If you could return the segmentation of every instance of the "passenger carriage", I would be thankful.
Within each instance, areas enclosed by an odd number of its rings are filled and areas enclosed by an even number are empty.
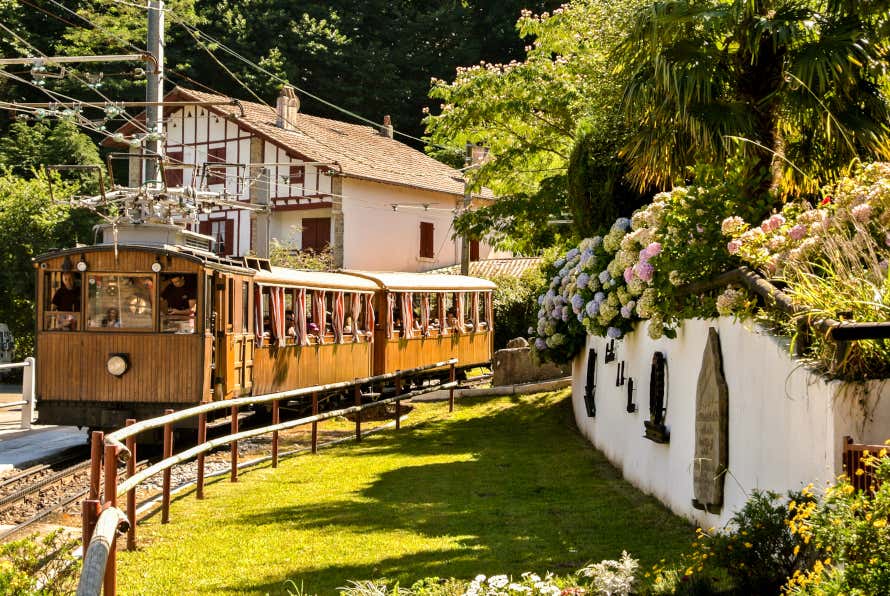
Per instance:
[[[40,423],[109,428],[122,426],[127,418],[143,419],[207,401],[267,393],[350,380],[457,358],[462,368],[490,362],[493,342],[491,293],[495,286],[486,280],[457,276],[395,273],[299,271],[270,266],[267,260],[248,257],[235,259],[221,258],[207,250],[209,238],[171,226],[144,224],[122,229],[102,244],[59,251],[37,258],[37,397]]]

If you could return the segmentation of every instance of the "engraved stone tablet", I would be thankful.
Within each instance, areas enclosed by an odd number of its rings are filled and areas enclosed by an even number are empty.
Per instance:
[[[719,512],[723,504],[724,479],[728,461],[728,388],[723,373],[719,337],[715,328],[709,328],[708,337],[697,385],[695,433],[695,458],[693,463],[694,483],[694,493],[693,506],[714,513]]]

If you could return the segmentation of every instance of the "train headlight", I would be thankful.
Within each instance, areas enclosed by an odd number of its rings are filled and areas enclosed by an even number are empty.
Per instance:
[[[106,369],[111,374],[118,377],[122,376],[129,368],[129,362],[126,354],[113,354],[108,359],[106,363]]]

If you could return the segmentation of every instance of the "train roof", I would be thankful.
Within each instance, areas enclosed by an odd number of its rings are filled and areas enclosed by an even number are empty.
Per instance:
[[[374,281],[382,289],[397,291],[486,291],[496,289],[497,285],[486,279],[457,275],[397,272],[374,272],[351,270],[342,270],[344,274],[352,275]]]
[[[272,266],[271,271],[261,270],[256,270],[255,283],[270,285],[328,289],[337,289],[367,292],[373,292],[379,289],[378,285],[372,281],[358,276],[341,273],[300,270]]]
[[[122,243],[117,246],[118,250],[137,251],[180,258],[217,269],[244,274],[251,274],[253,270],[245,266],[242,258],[234,258],[220,257],[213,253],[192,247],[173,245],[149,245],[127,244]],[[83,245],[65,249],[55,250],[33,257],[32,262],[38,263],[62,256],[96,252],[109,252],[115,250],[115,246],[111,244],[94,244],[92,245]]]

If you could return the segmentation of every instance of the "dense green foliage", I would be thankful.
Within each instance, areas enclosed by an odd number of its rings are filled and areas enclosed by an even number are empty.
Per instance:
[[[495,325],[494,348],[499,349],[504,348],[509,340],[519,337],[528,337],[528,329],[536,324],[536,318],[535,297],[540,291],[544,284],[544,278],[540,268],[530,268],[518,277],[507,275],[492,276],[491,280],[498,285],[493,296],[493,310]]]
[[[7,596],[61,596],[73,593],[76,589],[82,562],[72,554],[79,540],[67,538],[61,530],[56,530],[40,538],[36,534],[28,538],[4,543],[0,548],[0,592]]]
[[[625,37],[614,53],[620,72],[629,77],[622,96],[631,135],[621,152],[631,164],[631,175],[637,183],[666,185],[684,176],[686,167],[699,161],[717,164],[737,150],[753,157],[762,167],[773,168],[772,184],[802,185],[813,191],[815,179],[825,181],[852,158],[887,157],[890,153],[887,132],[888,103],[879,86],[886,68],[886,2],[770,0],[673,0],[653,3],[637,13]],[[746,188],[757,189],[755,178]]]
[[[550,13],[537,15],[525,10],[517,23],[520,36],[529,39],[524,60],[505,63],[488,62],[460,69],[453,81],[435,80],[430,96],[442,101],[441,111],[426,120],[431,141],[461,148],[465,142],[485,142],[495,157],[470,175],[476,185],[486,185],[510,201],[521,203],[549,187],[547,194],[537,198],[536,209],[481,209],[460,219],[474,219],[493,229],[490,238],[506,247],[527,246],[523,230],[543,227],[545,219],[562,219],[567,209],[565,198],[567,165],[577,136],[578,123],[584,121],[606,148],[611,144],[611,156],[616,154],[623,135],[619,106],[622,77],[614,75],[610,53],[640,1],[575,0]],[[554,244],[567,235],[538,235],[536,249]],[[602,164],[612,163],[607,157]]]

